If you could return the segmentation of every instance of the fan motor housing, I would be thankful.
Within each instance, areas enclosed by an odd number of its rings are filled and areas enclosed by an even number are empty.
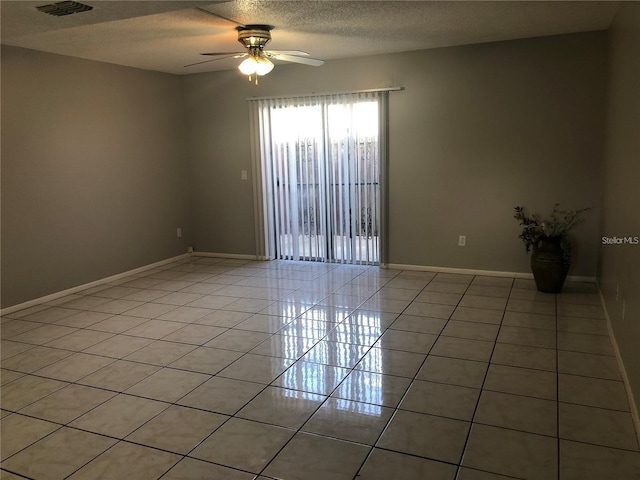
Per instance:
[[[260,25],[254,24],[252,25],[240,26],[236,28],[238,32],[238,41],[247,48],[254,47],[263,48],[271,39],[270,31],[275,27],[268,25]]]

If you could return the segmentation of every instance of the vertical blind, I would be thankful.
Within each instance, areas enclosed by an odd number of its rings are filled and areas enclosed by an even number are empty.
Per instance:
[[[318,95],[289,98],[250,99],[251,130],[256,218],[257,249],[263,257],[299,260],[327,261],[354,264],[384,264],[384,232],[386,152],[386,90],[346,94]]]

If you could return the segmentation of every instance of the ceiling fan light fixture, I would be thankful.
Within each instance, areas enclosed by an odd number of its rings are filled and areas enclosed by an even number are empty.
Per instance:
[[[271,72],[274,68],[274,64],[270,60],[263,56],[261,56],[256,58],[256,74],[262,76],[267,74]]]
[[[239,70],[245,75],[252,75],[256,73],[257,65],[257,64],[253,57],[249,57],[242,61],[238,67]]]
[[[274,65],[271,61],[264,57],[249,57],[242,62],[237,68],[245,75],[252,75],[254,74],[262,76],[267,74],[273,70]]]
[[[242,61],[238,68],[243,74],[249,76],[250,82],[252,76],[255,75],[256,85],[257,83],[257,77],[266,75],[274,69],[274,65],[264,54],[261,48],[253,47],[248,50],[250,50],[249,55],[246,59]]]

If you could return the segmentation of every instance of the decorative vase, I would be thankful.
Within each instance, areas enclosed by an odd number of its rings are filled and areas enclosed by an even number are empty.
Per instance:
[[[531,261],[531,266],[538,291],[549,293],[559,293],[563,286],[570,266],[570,262],[565,253],[561,243],[562,237],[544,237],[539,239],[533,246]]]

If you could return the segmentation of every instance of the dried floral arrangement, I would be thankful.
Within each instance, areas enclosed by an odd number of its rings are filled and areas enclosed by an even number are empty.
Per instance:
[[[555,203],[552,213],[548,217],[544,218],[537,214],[530,214],[525,207],[519,206],[515,207],[514,219],[518,220],[523,229],[519,236],[525,246],[527,253],[542,239],[549,239],[558,238],[563,240],[568,232],[584,221],[584,215],[592,208],[586,208],[571,210],[559,210],[559,203]]]

